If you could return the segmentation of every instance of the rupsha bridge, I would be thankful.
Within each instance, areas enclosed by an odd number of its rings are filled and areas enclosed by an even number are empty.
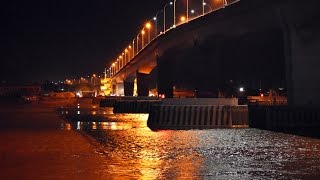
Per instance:
[[[194,1],[187,1],[182,4],[176,0],[165,5],[163,9],[157,12],[154,18],[145,24],[140,32],[106,70],[108,93],[129,96],[148,96],[150,92],[167,98],[176,97],[232,97],[237,95],[232,89],[238,89],[240,85],[247,89],[285,89],[287,94],[289,107],[305,107],[311,105],[315,106],[320,105],[320,98],[319,94],[320,86],[320,20],[319,2],[315,0],[302,1],[295,0],[225,0],[199,1],[200,6],[196,6]],[[280,117],[290,117],[290,113]]]

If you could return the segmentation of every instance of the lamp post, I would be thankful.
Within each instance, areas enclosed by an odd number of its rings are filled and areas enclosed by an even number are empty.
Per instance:
[[[172,5],[172,2],[171,2],[169,3],[168,3],[165,5],[163,10],[164,14],[164,22],[163,32],[164,34],[166,30],[165,26],[166,28],[166,21],[165,20],[166,20],[165,16],[166,12],[165,14],[165,9],[168,5]]]
[[[126,65],[127,61],[128,63],[128,58],[129,58],[127,54],[128,53],[128,49],[126,48],[124,53],[125,57],[124,65]],[[131,47],[131,46],[130,45],[130,47]]]
[[[118,70],[119,63],[118,62],[118,58],[117,61],[115,63],[115,70],[114,74],[116,74]]]
[[[124,51],[122,54],[122,59],[121,57],[122,62],[121,65],[121,69],[124,65],[126,60],[126,56]]]
[[[204,14],[204,8],[205,4],[204,0],[202,0],[202,4],[203,16]]]
[[[133,58],[135,54],[134,55],[135,51],[135,39],[133,39],[132,44],[133,45],[132,48],[132,58]]]
[[[120,58],[121,60],[121,55],[117,58],[116,63],[117,66],[115,67],[117,67],[116,71],[119,71],[121,62]]]
[[[209,6],[210,10],[211,13],[212,9],[210,5],[205,2],[204,1],[204,0],[203,1],[203,16],[205,13],[205,7],[206,5]]]
[[[163,10],[160,10],[160,12],[159,10],[153,18],[154,23],[155,21],[155,32],[157,38],[158,35],[158,14],[161,12],[163,12]]]
[[[188,23],[189,19],[189,0],[186,0],[186,9],[187,7],[186,20]]]
[[[115,72],[118,72],[120,68],[120,59],[117,59],[117,71]]]
[[[176,0],[174,0],[173,5],[174,21],[173,27],[177,26],[176,25],[176,9],[175,8],[176,4]]]
[[[153,17],[153,21],[155,22],[155,36],[156,38],[158,34],[157,33],[157,17],[155,17],[157,16]]]
[[[119,57],[118,59],[117,57],[118,67],[117,71],[119,71],[121,68],[122,61],[123,57],[122,52]]]
[[[148,21],[145,25],[145,26],[148,31],[148,43],[150,43],[150,35],[151,23],[149,22]]]
[[[95,86],[95,82],[96,74],[93,74],[92,78],[93,80],[93,86]]]
[[[112,70],[111,68],[112,72],[112,77],[115,73],[116,62],[112,64]]]
[[[128,47],[128,58],[127,62],[128,62],[134,57],[132,56],[131,55],[132,47],[130,44]]]
[[[137,46],[136,48],[137,48],[136,54],[138,54],[139,50],[139,43],[138,45],[139,41],[139,34],[141,33],[139,33],[136,38],[137,40],[137,44],[136,42]]]
[[[144,36],[145,32],[143,28],[141,32],[141,37],[142,41],[141,39],[142,43],[142,48],[141,49],[145,48],[144,47]]]

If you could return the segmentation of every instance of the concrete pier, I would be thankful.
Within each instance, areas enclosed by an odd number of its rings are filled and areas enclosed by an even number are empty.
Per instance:
[[[224,106],[218,105],[214,106],[202,105],[154,105],[151,110],[149,114],[148,123],[148,127],[152,129],[201,129],[220,128],[243,127],[248,127],[248,110],[247,106]]]

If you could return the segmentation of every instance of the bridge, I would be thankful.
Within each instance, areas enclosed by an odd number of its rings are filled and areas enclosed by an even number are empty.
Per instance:
[[[193,93],[199,96],[231,96],[244,92],[233,92],[229,90],[239,87],[246,90],[267,88],[286,89],[288,96],[288,104],[293,105],[320,105],[320,99],[318,93],[320,89],[320,72],[318,68],[320,64],[320,26],[318,22],[320,15],[317,8],[319,4],[316,0],[301,1],[291,0],[220,0],[204,1],[198,0],[201,5],[196,14],[192,8],[189,0],[185,1],[183,5],[178,6],[179,0],[175,0],[164,6],[162,10],[157,12],[154,18],[146,23],[140,32],[106,70],[106,79],[107,87],[111,88],[111,93],[128,96],[148,96],[150,92],[167,97],[174,97],[180,89],[187,96]],[[178,16],[179,10],[183,12]]]

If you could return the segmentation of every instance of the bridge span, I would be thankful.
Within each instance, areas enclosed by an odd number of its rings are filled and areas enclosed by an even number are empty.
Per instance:
[[[141,49],[133,45],[133,49],[138,48],[132,56],[120,64],[113,64],[108,70],[108,76],[111,80],[114,93],[130,96],[134,95],[134,84],[135,78],[137,83],[137,95],[146,97],[151,89],[159,94],[163,94],[167,97],[173,97],[176,89],[182,89],[200,95],[221,96],[232,96],[234,92],[229,89],[244,86],[248,89],[271,88],[286,89],[288,96],[288,104],[295,105],[320,104],[320,98],[318,94],[320,87],[320,72],[318,68],[320,64],[320,29],[319,21],[320,15],[318,9],[319,2],[315,0],[304,1],[282,0],[242,0],[235,3],[225,4],[216,10],[199,17],[191,21],[170,28],[155,38]]]

